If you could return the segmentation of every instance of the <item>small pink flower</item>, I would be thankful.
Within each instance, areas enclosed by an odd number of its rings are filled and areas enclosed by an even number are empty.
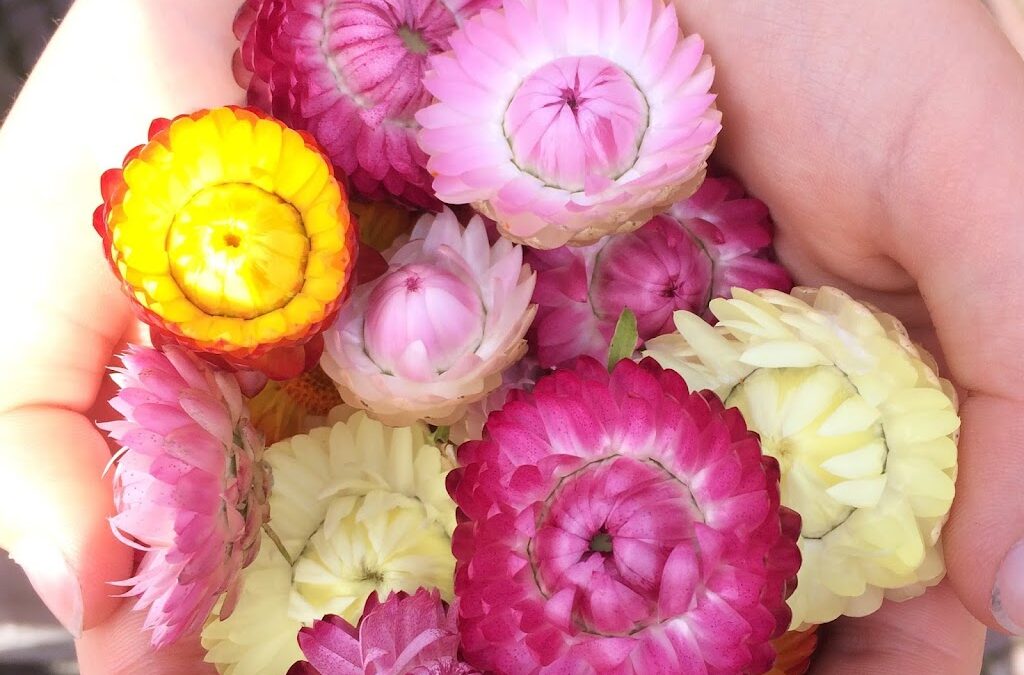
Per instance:
[[[449,49],[448,38],[461,22],[484,7],[498,7],[501,0],[361,0],[357,2],[335,2],[328,0],[247,0],[235,21],[235,32],[242,44],[235,60],[236,77],[246,90],[249,104],[261,107],[294,128],[310,131],[341,171],[348,176],[355,191],[370,200],[393,198],[415,207],[439,210],[440,204],[431,192],[425,154],[417,147],[415,113],[432,100],[421,82],[429,56]]]
[[[436,589],[431,591],[421,588],[412,596],[403,592],[390,594],[382,604],[374,593],[368,599],[357,628],[333,614],[299,631],[298,641],[307,661],[296,663],[289,671],[289,675],[471,675],[479,672],[460,660],[458,655],[459,639],[454,612],[447,611]]]
[[[240,571],[251,562],[257,553],[261,527],[268,517],[267,496],[269,476],[262,461],[263,439],[251,426],[238,384],[232,374],[216,371],[182,347],[166,346],[161,350],[131,346],[113,376],[121,391],[110,403],[125,419],[99,425],[124,447],[115,459],[114,496],[117,513],[110,521],[117,537],[145,553],[133,578],[115,584],[131,587],[125,595],[138,598],[135,609],[148,612],[144,628],[153,630],[152,643],[159,648],[200,629],[220,596],[226,592],[220,616],[230,615],[239,594]]]
[[[543,367],[552,367],[584,354],[604,361],[619,315],[627,307],[637,316],[639,338],[644,341],[673,330],[672,315],[680,309],[708,316],[709,301],[716,297],[731,297],[731,288],[789,290],[793,283],[785,270],[768,257],[773,232],[767,208],[761,201],[746,195],[740,183],[730,178],[708,178],[693,196],[672,206],[666,213],[656,216],[636,232],[606,238],[586,248],[563,247],[549,251],[528,250],[527,260],[539,274],[533,300],[539,307],[530,335],[531,344]]]
[[[522,262],[522,249],[501,238],[491,246],[483,219],[474,216],[464,230],[451,210],[421,218],[410,238],[390,256],[388,273],[357,288],[335,325],[325,334],[326,350],[322,363],[324,371],[335,381],[346,404],[363,409],[387,424],[406,425],[422,419],[435,424],[452,424],[464,414],[468,405],[484,397],[501,384],[501,373],[527,350],[524,335],[535,313],[530,301],[536,277]]]
[[[709,393],[690,393],[677,373],[663,370],[652,360],[619,362],[610,373],[593,359],[582,358],[574,366],[539,380],[532,393],[517,393],[488,420],[483,439],[459,447],[460,468],[450,476],[449,487],[462,518],[452,541],[457,561],[455,585],[465,660],[481,669],[511,675],[542,672],[603,673],[705,673],[717,675],[767,671],[775,657],[770,641],[787,629],[791,616],[785,600],[799,565],[799,516],[780,506],[778,463],[761,454],[757,436],[747,430],[740,414]]]
[[[503,236],[539,248],[590,243],[607,234],[634,230],[673,202],[690,195],[700,184],[720,127],[720,116],[709,92],[714,73],[700,37],[682,35],[674,7],[663,0],[506,0],[501,11],[483,10],[451,36],[451,52],[431,57],[424,83],[438,101],[415,115],[423,127],[418,142],[430,157],[428,164],[438,198],[449,203],[470,203],[497,222]]]

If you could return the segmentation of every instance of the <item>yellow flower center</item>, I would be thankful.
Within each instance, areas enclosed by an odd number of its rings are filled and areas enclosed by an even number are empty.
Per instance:
[[[171,273],[186,297],[204,312],[213,315],[246,319],[254,318],[285,306],[301,289],[310,245],[299,212],[277,196],[251,184],[226,183],[206,187],[198,191],[177,213],[167,234],[167,250]]]
[[[739,408],[750,428],[760,433],[763,452],[777,459],[782,469],[781,490],[782,503],[798,511],[803,519],[802,535],[806,538],[821,538],[849,519],[860,496],[846,493],[859,491],[866,503],[883,486],[886,451],[885,439],[876,412],[873,419],[864,419],[873,412],[866,411],[856,389],[843,372],[832,366],[803,368],[765,368],[756,370],[735,387],[726,400],[726,405]]]
[[[444,598],[451,598],[454,559],[451,553],[451,538],[441,523],[432,518],[422,504],[414,498],[393,493],[375,492],[363,498],[341,496],[328,513],[328,519],[347,510],[347,515],[333,522],[325,521],[311,538],[295,562],[291,608],[293,617],[304,621],[327,614],[337,614],[354,623],[358,620],[366,599],[374,590],[385,597],[389,591],[413,592],[421,586],[439,588]]]

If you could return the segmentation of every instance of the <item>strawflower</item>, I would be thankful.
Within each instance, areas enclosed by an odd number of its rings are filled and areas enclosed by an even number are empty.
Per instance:
[[[415,594],[391,593],[382,603],[375,594],[370,595],[357,627],[338,616],[328,616],[299,631],[298,641],[307,661],[298,662],[288,671],[288,675],[396,675],[408,673],[414,675],[470,675],[478,672],[460,660],[458,655],[459,639],[455,613],[448,611],[436,590],[419,589]]]
[[[502,383],[484,398],[469,405],[464,416],[449,428],[449,439],[457,445],[470,440],[480,440],[484,426],[491,413],[502,408],[513,391],[518,390],[530,391],[536,382],[546,371],[540,367],[535,359],[529,356],[525,356],[502,373]]]
[[[818,643],[817,626],[812,626],[803,631],[789,631],[772,642],[777,656],[772,669],[765,675],[805,675],[810,668],[811,660]]]
[[[269,476],[263,463],[263,440],[250,424],[238,384],[230,373],[218,372],[181,347],[168,346],[161,350],[131,346],[112,376],[121,389],[111,405],[124,419],[99,425],[124,448],[115,456],[114,482],[115,513],[110,524],[118,538],[144,553],[132,578],[114,584],[130,587],[124,595],[137,598],[134,609],[147,612],[144,628],[152,631],[152,645],[162,647],[198,630],[223,593],[220,616],[229,616],[240,594],[240,571],[256,557],[261,527],[267,519]]]
[[[290,380],[268,382],[259,393],[248,401],[251,422],[264,436],[266,443],[272,444],[299,434],[307,433],[314,428],[326,425],[328,421],[328,414],[343,403],[332,380],[317,366],[298,377]]]
[[[460,468],[453,472],[449,488],[459,508],[460,522],[452,542],[457,562],[455,584],[465,659],[479,669],[512,675],[538,672],[607,673],[711,673],[765,672],[775,659],[770,641],[784,631],[791,618],[784,599],[800,562],[795,542],[800,518],[779,506],[778,464],[761,453],[756,436],[747,430],[740,415],[709,394],[689,393],[682,379],[651,361],[620,361],[611,372],[590,358],[539,380],[532,393],[519,393],[488,419],[483,439],[459,447]]]
[[[152,124],[148,143],[129,152],[122,168],[105,172],[102,181],[103,203],[94,214],[94,226],[103,238],[104,252],[139,316],[152,327],[154,344],[175,343],[218,357],[233,367],[258,369],[275,379],[293,378],[316,363],[323,345],[318,333],[331,321],[347,292],[355,255],[356,231],[349,218],[345,191],[333,176],[331,167],[311,139],[256,111],[231,107],[202,111]]]
[[[464,20],[484,7],[500,7],[500,0],[362,0],[358,2],[335,2],[331,0],[246,0],[233,26],[241,44],[235,60],[236,79],[247,89],[248,102],[274,114],[293,127],[310,131],[359,195],[372,200],[394,199],[415,207],[437,210],[442,206],[431,191],[425,153],[417,146],[415,113],[432,100],[421,81],[430,55],[448,50],[448,37]]]
[[[385,202],[375,202],[353,201],[350,205],[352,215],[358,220],[360,239],[361,243],[383,253],[388,250],[399,237],[410,233],[419,217],[417,213]]]
[[[443,599],[452,600],[453,559],[450,540],[455,524],[455,506],[445,490],[445,478],[454,463],[429,442],[425,425],[390,429],[358,412],[342,422],[279,442],[267,449],[266,458],[274,473],[274,488],[270,497],[271,525],[288,557],[266,540],[257,559],[244,573],[245,586],[234,612],[226,621],[212,617],[202,633],[208,659],[220,672],[237,675],[261,675],[284,672],[303,656],[294,638],[300,629],[331,613],[356,624],[370,593],[438,588]]]
[[[535,277],[523,263],[521,248],[502,238],[490,246],[483,219],[474,216],[464,230],[450,209],[420,218],[410,240],[391,255],[389,272],[370,283],[359,286],[341,312],[335,325],[325,334],[326,348],[321,367],[337,384],[344,401],[391,425],[410,424],[418,419],[444,426],[460,419],[469,404],[486,396],[501,384],[502,371],[526,353],[525,334],[535,312],[530,302]]]
[[[699,36],[682,36],[673,5],[662,0],[506,0],[501,11],[483,10],[450,38],[452,51],[432,58],[424,83],[439,101],[418,113],[420,146],[431,156],[427,166],[435,176],[433,186],[440,200],[455,204],[470,203],[495,221],[503,235],[538,248],[590,243],[605,235],[636,229],[665,207],[693,193],[704,178],[707,161],[720,128],[720,117],[709,91],[714,73]]]
[[[742,412],[750,428],[761,436],[763,450],[782,464],[782,503],[801,513],[803,523],[800,542],[803,558],[798,587],[790,600],[796,627],[825,623],[841,615],[864,616],[878,609],[884,599],[901,600],[918,595],[945,575],[939,536],[953,499],[957,460],[956,436],[959,425],[955,394],[949,382],[937,376],[934,360],[910,341],[904,328],[896,319],[857,302],[839,290],[829,288],[796,290],[790,295],[774,291],[735,291],[733,300],[715,300],[710,308],[720,322],[713,328],[700,318],[682,311],[675,316],[678,333],[650,340],[648,354],[679,373],[695,388],[709,388]]]
[[[731,288],[790,290],[792,282],[783,268],[768,258],[772,229],[767,208],[761,201],[746,195],[741,185],[732,178],[708,178],[693,196],[676,204],[632,233],[606,238],[590,246],[527,251],[526,260],[538,274],[533,301],[538,305],[537,316],[529,334],[531,346],[543,367],[553,367],[584,354],[604,362],[618,318],[627,306],[637,317],[639,339],[646,340],[673,330],[672,314],[679,309],[705,315],[711,298],[730,296]]]

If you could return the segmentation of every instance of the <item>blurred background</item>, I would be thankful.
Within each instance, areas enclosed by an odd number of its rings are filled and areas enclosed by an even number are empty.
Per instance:
[[[70,637],[52,618],[35,596],[20,569],[4,555],[0,554],[0,675],[72,675],[78,672],[74,659],[74,649]],[[0,121],[5,117],[27,75],[73,0],[0,0]],[[1024,675],[1024,641],[1015,642],[993,633],[987,642],[984,675]],[[1018,48],[1024,54],[1024,0],[985,0]]]

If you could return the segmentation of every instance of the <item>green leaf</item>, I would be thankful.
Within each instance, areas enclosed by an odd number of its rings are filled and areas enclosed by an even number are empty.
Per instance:
[[[450,426],[438,426],[431,432],[430,441],[436,445],[444,445],[448,443],[450,431]]]
[[[636,315],[627,307],[621,314],[618,320],[609,348],[607,367],[610,371],[620,360],[631,358],[638,342],[638,332]]]

